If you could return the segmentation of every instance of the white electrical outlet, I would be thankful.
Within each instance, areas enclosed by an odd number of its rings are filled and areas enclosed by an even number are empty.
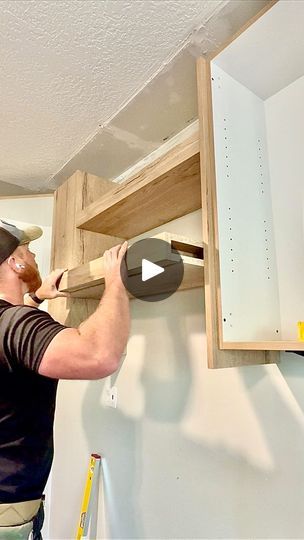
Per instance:
[[[104,402],[105,406],[115,408],[117,407],[117,396],[118,394],[116,385],[108,388],[107,387],[104,398]]]

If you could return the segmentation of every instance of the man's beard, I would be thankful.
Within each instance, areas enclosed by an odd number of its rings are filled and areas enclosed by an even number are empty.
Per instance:
[[[41,286],[42,282],[40,274],[38,268],[36,268],[32,266],[25,262],[24,263],[25,267],[20,275],[20,280],[21,278],[24,283],[26,283],[28,288],[28,292],[36,292],[37,289]]]

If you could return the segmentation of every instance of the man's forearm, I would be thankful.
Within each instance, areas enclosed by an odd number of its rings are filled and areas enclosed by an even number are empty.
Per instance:
[[[78,327],[78,332],[87,342],[91,350],[98,354],[99,351],[107,354],[112,361],[118,363],[126,346],[130,330],[130,312],[129,299],[126,291],[122,285],[111,284],[105,291],[98,307],[92,315]]]

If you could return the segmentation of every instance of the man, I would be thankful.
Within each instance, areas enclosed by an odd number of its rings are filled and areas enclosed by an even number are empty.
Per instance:
[[[128,339],[130,324],[129,299],[121,279],[120,268],[127,249],[127,242],[104,252],[105,291],[96,311],[77,328],[68,328],[53,320],[49,314],[36,308],[43,299],[62,296],[56,285],[64,270],[56,270],[42,283],[34,255],[29,248],[29,243],[42,235],[40,227],[32,227],[21,230],[12,225],[0,220],[0,539],[18,538],[26,540],[33,529],[33,540],[42,539],[40,532],[43,520],[41,500],[53,459],[53,423],[58,379],[98,379],[111,374],[117,369]]]

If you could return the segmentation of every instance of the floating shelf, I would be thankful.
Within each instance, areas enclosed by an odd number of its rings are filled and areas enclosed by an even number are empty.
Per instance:
[[[152,237],[166,241],[168,244],[168,250],[165,257],[159,256],[155,253],[151,258],[155,264],[160,263],[164,266],[176,263],[176,249],[182,257],[184,265],[184,277],[179,290],[201,287],[204,285],[204,265],[202,244],[179,235],[168,233],[161,233]],[[69,292],[72,297],[81,298],[91,298],[100,299],[104,290],[104,267],[103,256],[87,263],[71,269],[65,272],[62,277],[60,282],[59,289],[62,292]],[[153,291],[154,295],[170,291],[171,284],[164,280],[161,286]],[[134,275],[141,273],[141,265],[134,265]],[[147,282],[147,290],[151,296],[151,285]],[[143,296],[147,296],[143,291]],[[132,245],[131,241],[128,245]]]
[[[197,130],[193,135],[147,166],[128,180],[120,184],[113,191],[90,204],[77,215],[77,227],[91,231],[129,239],[191,212],[201,208],[201,194],[199,152],[199,134]]]
[[[278,351],[304,351],[304,342],[298,341],[285,341],[280,340],[276,341],[254,342],[223,342],[220,347],[220,349],[224,350],[228,349],[233,350],[261,350],[265,351],[269,350]]]

